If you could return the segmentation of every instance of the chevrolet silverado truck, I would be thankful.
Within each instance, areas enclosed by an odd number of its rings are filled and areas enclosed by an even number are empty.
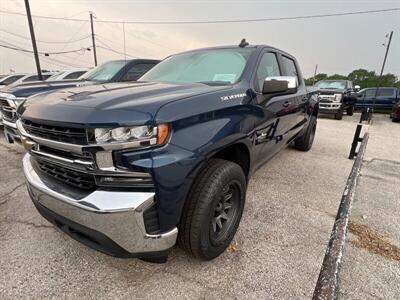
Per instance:
[[[327,114],[333,114],[335,119],[340,120],[343,118],[344,111],[346,111],[347,115],[352,116],[355,110],[356,96],[355,91],[359,89],[360,87],[356,85],[353,89],[353,81],[345,80],[321,80],[314,85],[319,89],[319,103],[320,113]]]
[[[111,82],[117,82],[134,81],[141,77],[146,72],[159,62],[158,60],[140,59],[134,59],[128,61],[122,60],[110,61],[103,64],[86,73],[78,80],[44,81],[32,83],[21,84],[4,88],[0,90],[0,110],[3,121],[5,138],[8,143],[20,142],[20,136],[16,126],[17,115],[16,114],[16,109],[26,98],[39,93],[84,85],[101,84]]]
[[[170,56],[158,64],[135,83],[117,83],[87,86],[37,95],[28,99],[18,109],[19,118],[17,125],[27,152],[23,159],[23,167],[30,196],[40,214],[70,236],[92,248],[117,257],[133,257],[160,262],[166,261],[169,251],[177,242],[189,253],[200,259],[210,260],[221,254],[231,242],[239,225],[245,203],[247,185],[253,173],[276,154],[290,144],[302,151],[308,151],[312,146],[316,130],[318,110],[317,91],[306,89],[297,59],[285,52],[268,46],[231,46],[194,50]]]

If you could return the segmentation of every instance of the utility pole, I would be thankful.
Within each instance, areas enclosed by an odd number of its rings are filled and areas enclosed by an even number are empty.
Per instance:
[[[94,61],[96,67],[97,65],[97,56],[96,51],[95,38],[93,22],[93,14],[94,13],[90,12],[91,31],[92,39],[93,52],[94,56]]]
[[[33,50],[34,52],[35,61],[37,70],[38,78],[39,80],[43,80],[40,64],[38,52],[36,42],[34,31],[31,14],[29,2],[29,0],[25,0],[25,4],[28,21],[30,32]]]
[[[381,80],[383,75],[384,69],[386,62],[388,54],[388,52],[390,47],[393,34],[393,31],[391,31],[389,37],[388,43],[386,47],[386,50],[382,66],[380,74],[378,81],[378,84],[375,92],[375,96],[373,102],[372,112],[374,112],[375,105],[376,99],[378,95],[378,91],[381,83]],[[387,38],[387,35],[386,36]]]
[[[319,64],[316,64],[314,73],[313,82],[313,86],[315,83],[315,78],[317,73],[318,65]]]

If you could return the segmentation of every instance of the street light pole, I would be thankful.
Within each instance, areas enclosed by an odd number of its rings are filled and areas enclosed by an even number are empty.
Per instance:
[[[25,0],[25,4],[28,21],[31,38],[34,55],[37,70],[38,78],[39,80],[43,80],[40,64],[38,52],[36,42],[33,25],[32,20],[31,12],[30,9],[29,0]]]

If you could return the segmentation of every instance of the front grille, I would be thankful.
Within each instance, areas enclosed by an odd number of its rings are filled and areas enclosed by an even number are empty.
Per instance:
[[[23,126],[26,132],[34,136],[52,140],[62,142],[74,144],[84,145],[88,145],[86,130],[82,128],[75,128],[56,126],[40,124],[29,120],[23,120]]]
[[[0,108],[4,119],[11,122],[16,122],[17,118],[15,109],[9,105],[8,101],[4,99],[0,99]]]
[[[38,165],[41,171],[46,174],[58,180],[67,184],[81,189],[90,190],[96,188],[94,177],[93,175],[88,174],[74,170],[69,169],[43,160],[37,160]]]
[[[0,99],[0,107],[3,106],[9,106],[8,101],[5,99]]]

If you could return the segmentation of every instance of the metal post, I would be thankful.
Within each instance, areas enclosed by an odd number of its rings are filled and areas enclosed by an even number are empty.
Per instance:
[[[34,31],[31,14],[29,2],[29,0],[25,0],[25,4],[28,21],[31,38],[34,55],[37,70],[38,78],[39,80],[43,80],[40,64],[38,52],[36,42]]]
[[[362,142],[362,138],[360,138],[360,136],[362,128],[362,124],[358,124],[355,132],[351,148],[349,156],[349,159],[353,159],[357,154],[356,150],[359,142]]]
[[[96,67],[97,65],[97,57],[96,50],[95,37],[94,30],[93,19],[93,15],[91,11],[90,14],[91,29],[92,41],[93,51],[94,57],[94,61]]]
[[[378,84],[375,92],[375,96],[373,102],[372,113],[374,112],[376,99],[378,94],[378,92],[381,82],[381,80],[383,73],[387,58],[393,34],[393,31],[391,31],[389,37],[388,45],[387,45],[385,54],[383,63],[380,74],[378,81]]]
[[[316,64],[314,73],[313,82],[313,86],[315,83],[315,78],[317,73],[318,65],[319,64]]]

